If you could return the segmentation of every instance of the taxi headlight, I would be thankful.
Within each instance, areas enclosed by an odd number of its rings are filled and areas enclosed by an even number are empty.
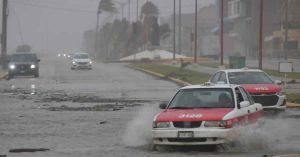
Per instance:
[[[226,121],[206,121],[204,124],[205,127],[226,127],[226,123],[227,125]]]
[[[153,122],[153,128],[169,128],[171,126],[170,123],[171,122]]]
[[[8,67],[12,70],[16,69],[15,68],[15,65],[11,65]]]
[[[32,69],[36,68],[36,65],[33,64],[29,67]]]

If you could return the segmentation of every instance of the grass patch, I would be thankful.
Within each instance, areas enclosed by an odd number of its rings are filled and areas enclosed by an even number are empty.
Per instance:
[[[151,64],[153,63],[145,64],[140,63],[138,64],[134,64],[134,66],[141,68],[158,73],[168,76],[174,77],[176,78],[192,84],[201,84],[208,81],[210,77],[210,75],[208,74],[197,72],[190,70],[186,69],[182,69],[180,68],[167,65],[157,64]]]
[[[280,72],[276,70],[264,69],[263,69],[265,72],[272,76],[280,77],[284,78],[285,73],[284,75],[284,73],[280,73]],[[292,79],[300,79],[300,73],[298,72],[290,72],[292,73],[287,73],[287,78]]]
[[[292,94],[287,94],[287,101],[289,102],[296,103],[300,103],[300,93],[294,93]]]

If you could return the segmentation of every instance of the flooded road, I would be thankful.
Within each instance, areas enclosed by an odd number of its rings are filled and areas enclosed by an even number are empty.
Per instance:
[[[21,77],[6,81],[0,81],[1,90],[0,99],[0,155],[6,155],[10,157],[99,157],[129,157],[152,156],[158,157],[209,156],[262,156],[268,154],[291,154],[300,153],[300,112],[295,109],[278,116],[264,119],[261,126],[251,126],[241,129],[240,147],[226,150],[204,150],[197,148],[186,149],[178,148],[160,151],[154,151],[150,150],[151,140],[151,128],[153,116],[159,111],[158,104],[169,100],[179,87],[175,84],[145,74],[128,68],[124,64],[114,63],[94,63],[93,70],[71,70],[67,59],[54,57],[43,59],[40,65],[40,78],[28,78]],[[20,153],[8,152],[14,149],[25,149],[28,148],[45,148],[45,151]]]

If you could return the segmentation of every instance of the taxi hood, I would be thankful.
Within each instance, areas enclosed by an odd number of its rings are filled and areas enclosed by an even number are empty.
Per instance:
[[[245,90],[249,92],[250,93],[271,93],[275,92],[273,93],[279,92],[281,91],[281,87],[279,85],[273,84],[242,84],[244,85],[240,85],[245,88]]]
[[[156,118],[156,121],[160,122],[169,121],[212,121],[216,121],[223,120],[223,117],[233,110],[233,108],[208,108],[206,109],[167,109],[159,114]]]

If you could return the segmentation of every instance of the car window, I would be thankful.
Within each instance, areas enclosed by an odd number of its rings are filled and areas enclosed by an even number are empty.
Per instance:
[[[227,83],[226,73],[225,72],[221,72],[221,74],[219,80],[221,82]]]
[[[254,104],[254,101],[248,92],[242,87],[239,88],[243,91],[243,93],[248,97],[248,101],[249,101],[251,105]]]
[[[237,87],[236,86],[235,90],[237,102],[238,104],[243,101],[244,101],[244,98],[239,88]]]
[[[232,72],[228,73],[228,76],[230,84],[273,84],[273,80],[266,74],[263,72],[254,72],[249,71],[247,72]]]
[[[241,88],[239,88],[240,90],[241,95],[242,93],[243,101],[249,101],[250,103],[250,101],[246,92]]]
[[[220,76],[221,72],[216,72],[218,73],[214,74],[211,80],[212,83],[217,83]]]
[[[233,108],[235,104],[234,102],[232,89],[230,88],[200,88],[198,89],[184,89],[179,91],[170,103],[169,108],[179,108],[177,107],[186,108]]]

